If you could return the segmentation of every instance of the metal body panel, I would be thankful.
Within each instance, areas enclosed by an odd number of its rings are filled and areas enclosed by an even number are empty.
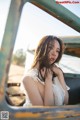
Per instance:
[[[55,0],[33,0],[32,3],[40,8],[44,10],[56,18],[69,26],[79,32],[80,32],[80,18],[67,9],[63,6],[59,4],[57,4]]]
[[[11,3],[8,17],[7,21],[4,35],[0,51],[0,111],[9,111],[10,116],[10,119],[14,120],[23,119],[21,120],[32,119],[47,119],[58,120],[56,119],[63,120],[61,119],[68,120],[79,120],[80,118],[80,107],[79,105],[75,106],[68,106],[44,107],[38,107],[26,108],[12,107],[7,104],[6,105],[5,96],[5,88],[9,70],[10,64],[11,59],[13,50],[14,48],[15,40],[18,28],[19,23],[22,10],[23,6],[25,3],[26,2],[30,2],[34,4],[47,12],[53,16],[60,20],[74,29],[79,32],[80,32],[80,18],[75,15],[68,10],[61,6],[62,5],[56,4],[54,0],[11,0]]]

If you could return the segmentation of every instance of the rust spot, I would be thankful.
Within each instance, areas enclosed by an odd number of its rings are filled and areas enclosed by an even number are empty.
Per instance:
[[[4,51],[4,50],[3,46],[0,50],[0,51]]]
[[[4,90],[2,86],[0,86],[0,103],[3,99],[4,93]]]
[[[70,118],[74,116],[71,115],[67,115],[66,118]]]
[[[32,118],[36,118],[41,116],[39,115],[41,114],[37,113],[25,112],[23,112],[25,113],[18,112],[17,114],[16,112],[14,116],[17,118],[30,118],[28,117]]]
[[[0,87],[0,101],[2,101],[4,96],[4,92],[5,80],[5,76],[7,75],[3,75],[3,77],[1,81],[2,81]]]

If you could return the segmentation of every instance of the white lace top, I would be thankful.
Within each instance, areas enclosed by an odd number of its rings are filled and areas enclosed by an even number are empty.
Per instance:
[[[53,87],[53,91],[55,98],[54,99],[55,105],[63,105],[64,100],[65,92],[60,83],[57,77],[55,77],[54,80],[54,82],[52,86]],[[38,70],[36,69],[31,69],[23,76],[26,77],[24,76],[29,76],[33,78],[33,80],[38,81],[38,80],[43,84],[45,83],[41,81],[38,77]],[[32,105],[27,95],[26,101],[23,106],[31,106]]]

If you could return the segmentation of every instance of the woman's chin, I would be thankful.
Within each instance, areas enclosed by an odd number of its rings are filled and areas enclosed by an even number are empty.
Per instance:
[[[56,62],[50,62],[50,65],[54,64]]]

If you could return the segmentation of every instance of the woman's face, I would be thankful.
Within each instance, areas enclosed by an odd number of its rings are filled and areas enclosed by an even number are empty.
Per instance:
[[[60,51],[60,46],[58,41],[57,40],[53,40],[55,41],[49,45],[50,52],[49,50],[48,56],[49,64],[51,64],[55,62],[59,55]]]

